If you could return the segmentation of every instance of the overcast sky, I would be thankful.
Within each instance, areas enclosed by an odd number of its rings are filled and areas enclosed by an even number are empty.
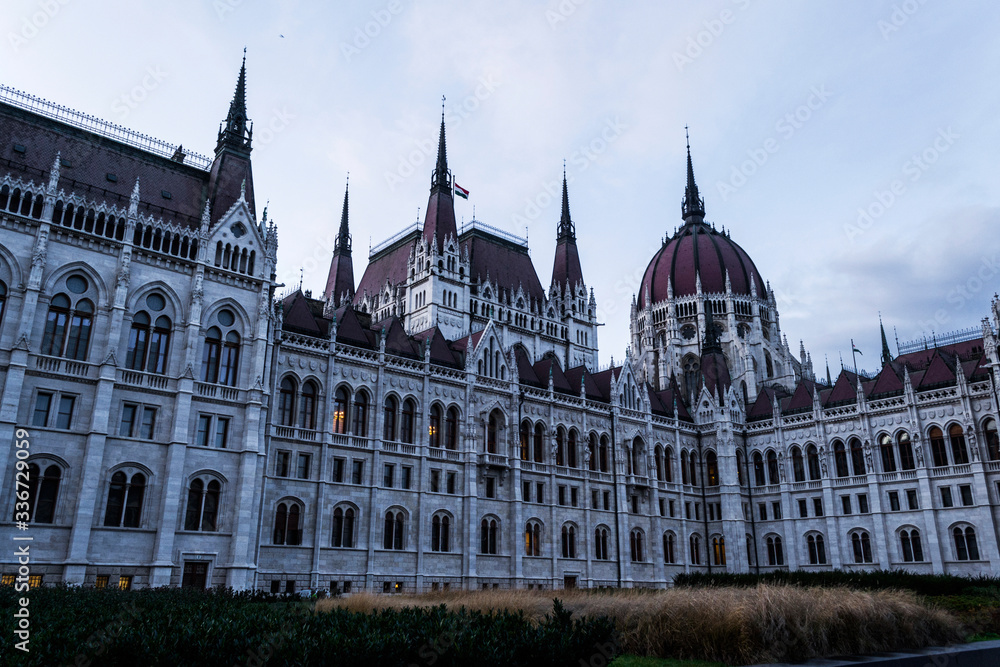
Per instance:
[[[232,95],[244,45],[247,49],[249,115],[255,122],[253,162],[257,200],[279,224],[279,281],[294,285],[303,267],[304,287],[322,292],[349,171],[355,275],[360,280],[369,247],[414,221],[427,200],[443,94],[447,99],[449,165],[471,198],[455,205],[459,219],[472,217],[528,238],[541,283],[549,284],[559,207],[555,194],[565,158],[585,280],[595,289],[601,317],[601,360],[621,359],[628,341],[628,308],[643,271],[662,239],[679,224],[684,181],[684,125],[690,125],[694,165],[710,220],[730,231],[777,293],[781,327],[796,352],[802,338],[821,374],[825,354],[837,373],[841,351],[849,364],[851,337],[862,351],[861,367],[877,367],[879,310],[895,351],[893,326],[902,340],[979,325],[1000,282],[1000,183],[996,161],[1000,137],[1000,4],[984,2],[906,1],[629,3],[588,0],[479,2],[255,2],[248,0],[88,2],[81,0],[8,0],[0,21],[0,82],[208,155]]]

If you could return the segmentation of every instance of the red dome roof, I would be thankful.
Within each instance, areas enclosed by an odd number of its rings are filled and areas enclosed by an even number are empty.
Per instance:
[[[766,294],[765,285],[753,262],[744,250],[723,234],[696,218],[691,220],[660,249],[650,262],[644,274],[638,298],[638,306],[644,309],[647,288],[653,305],[668,298],[668,279],[672,286],[674,298],[696,294],[696,274],[700,274],[703,293],[724,293],[727,270],[733,294],[750,296],[752,283],[756,283],[757,296],[764,298]]]

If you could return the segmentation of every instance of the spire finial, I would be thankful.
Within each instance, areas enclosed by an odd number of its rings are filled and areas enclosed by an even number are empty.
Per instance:
[[[682,204],[682,217],[686,221],[692,218],[696,221],[700,222],[705,216],[704,200],[700,198],[693,171],[693,165],[691,155],[688,126],[685,126],[687,149],[687,181],[684,198]]]
[[[563,171],[562,196],[562,205],[561,216],[558,228],[557,238],[557,242],[562,239],[575,240],[575,227],[572,222],[570,214],[568,198],[568,181],[566,173],[565,159],[564,158]]]
[[[892,361],[892,357],[887,340],[886,333],[882,321],[881,314],[879,311],[879,317],[881,337],[882,347],[882,361],[883,365]]]
[[[216,152],[225,147],[235,148],[249,152],[251,147],[252,131],[248,126],[246,107],[246,47],[244,47],[242,63],[237,83],[224,126],[219,131]]]
[[[348,173],[341,218],[340,226],[334,249],[334,253],[351,254],[352,238],[349,232],[349,171]]]
[[[437,159],[435,170],[432,179],[432,191],[436,190],[446,192],[451,196],[451,185],[447,163],[446,146],[445,123],[445,96],[442,94],[442,110]]]

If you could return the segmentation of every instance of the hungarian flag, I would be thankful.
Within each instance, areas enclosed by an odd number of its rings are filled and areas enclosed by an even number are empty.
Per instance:
[[[852,339],[851,344],[852,342],[852,353],[863,354],[860,349],[857,348]]]
[[[458,185],[457,182],[453,182],[454,190],[454,194],[464,199],[468,199],[469,194],[468,190]]]

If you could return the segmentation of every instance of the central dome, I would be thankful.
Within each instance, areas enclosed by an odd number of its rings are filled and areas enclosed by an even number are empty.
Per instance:
[[[765,298],[766,290],[764,283],[753,262],[744,250],[727,236],[701,221],[700,217],[692,217],[654,256],[647,267],[643,277],[638,298],[638,306],[644,309],[647,291],[652,305],[668,299],[668,281],[672,288],[674,298],[695,295],[697,291],[696,279],[699,275],[703,293],[725,293],[727,271],[730,279],[732,293],[739,295],[751,295],[751,285],[756,284],[756,293],[761,298]]]

